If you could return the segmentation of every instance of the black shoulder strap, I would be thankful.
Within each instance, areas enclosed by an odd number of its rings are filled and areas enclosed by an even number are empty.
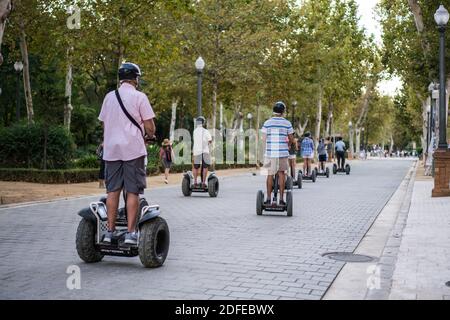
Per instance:
[[[141,136],[144,136],[143,132],[141,127],[136,121],[128,112],[125,107],[121,98],[118,90],[116,88],[115,92],[117,99],[120,105],[122,110],[129,120],[140,130],[141,134]]]

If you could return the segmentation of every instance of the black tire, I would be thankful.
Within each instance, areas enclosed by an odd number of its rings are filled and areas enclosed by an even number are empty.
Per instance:
[[[314,169],[311,176],[312,180],[312,182],[315,183],[316,181],[316,172]]]
[[[346,165],[345,169],[346,175],[349,175],[350,173],[350,166],[348,165]]]
[[[165,220],[161,217],[157,217],[143,224],[140,229],[139,247],[138,250],[141,263],[147,268],[154,268],[162,266],[166,259],[169,250],[170,240],[170,234],[168,226]]]
[[[256,205],[256,211],[257,215],[262,215],[263,209],[264,195],[263,191],[259,190],[257,194]]]
[[[291,176],[288,176],[286,180],[286,182],[285,189],[288,190],[292,190],[293,188],[293,180]]]
[[[219,190],[219,183],[218,178],[214,177],[208,180],[208,192],[210,197],[217,197]]]
[[[185,197],[191,196],[192,192],[192,190],[190,184],[190,179],[186,176],[184,176],[182,183],[182,192]]]
[[[286,196],[287,214],[288,217],[291,217],[293,214],[293,200],[292,193],[290,192],[288,192]]]
[[[337,174],[337,165],[335,164],[333,164],[333,173],[334,175]]]
[[[93,263],[98,262],[102,260],[104,256],[96,246],[95,243],[96,231],[96,227],[94,223],[88,220],[83,218],[80,222],[77,229],[76,238],[76,248],[79,256],[84,262],[89,263]]]
[[[326,177],[329,178],[330,176],[330,171],[328,167],[327,166],[325,173],[326,173]]]
[[[297,177],[297,185],[299,189],[302,189],[302,175],[301,171],[299,171]]]

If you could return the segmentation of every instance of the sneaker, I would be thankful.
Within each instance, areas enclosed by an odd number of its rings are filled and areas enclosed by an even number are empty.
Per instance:
[[[103,240],[103,242],[107,243],[111,243],[113,234],[114,231],[110,231],[108,230],[105,234]]]
[[[271,201],[270,200],[266,200],[264,203],[264,205],[269,206],[267,205],[271,205]]]
[[[207,184],[206,183],[202,183],[202,187],[203,189],[207,189]]]
[[[166,178],[164,181],[165,184],[168,184],[168,180]]]
[[[286,206],[286,205],[285,201],[281,200],[279,202],[280,206]]]
[[[137,233],[135,232],[127,232],[125,236],[125,240],[124,242],[125,244],[129,244],[136,245],[137,243]]]

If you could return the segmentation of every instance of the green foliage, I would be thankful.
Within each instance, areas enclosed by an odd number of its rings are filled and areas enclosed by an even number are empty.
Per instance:
[[[77,159],[73,161],[73,166],[76,168],[99,168],[100,166],[100,161],[96,155],[86,155],[81,158]]]
[[[68,168],[73,154],[74,146],[73,141],[69,133],[63,128],[58,126],[52,127],[48,127],[37,124],[35,125],[16,125],[6,128],[0,129],[0,166],[5,167],[47,168],[51,169]]]

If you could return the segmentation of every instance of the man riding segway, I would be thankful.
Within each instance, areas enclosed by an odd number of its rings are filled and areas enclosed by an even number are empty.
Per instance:
[[[146,267],[157,267],[163,264],[167,256],[170,239],[167,223],[160,216],[159,205],[149,205],[145,199],[139,197],[146,187],[146,178],[145,161],[147,154],[146,143],[155,140],[155,125],[153,119],[155,115],[148,99],[145,94],[137,90],[141,73],[140,67],[132,63],[123,63],[118,72],[120,83],[119,89],[109,92],[105,97],[99,117],[104,126],[103,157],[105,164],[107,198],[103,197],[97,202],[92,202],[89,207],[82,210],[78,213],[82,218],[77,231],[76,242],[77,251],[81,259],[89,263],[98,262],[106,255],[126,256],[130,257],[139,255],[142,264]],[[121,191],[124,195],[125,208],[118,209]]]
[[[273,108],[273,117],[266,121],[262,127],[263,141],[265,145],[265,151],[264,170],[267,170],[266,186],[267,192],[267,196],[265,202],[263,192],[259,191],[257,197],[257,214],[261,215],[263,210],[270,211],[287,211],[288,216],[292,216],[292,179],[289,175],[286,179],[286,172],[288,168],[289,147],[294,141],[293,135],[294,131],[290,122],[283,117],[286,110],[286,105],[282,102],[277,102]],[[286,201],[284,201],[284,190],[287,189]],[[274,197],[272,202],[272,193]]]
[[[342,138],[343,137],[338,137],[337,140],[338,140],[335,145],[337,164],[335,163],[333,166],[333,174],[335,174],[338,172],[343,172],[347,174],[348,176],[350,173],[350,166],[349,164],[345,164],[345,155],[346,147],[345,143]]]
[[[185,172],[182,183],[182,192],[184,196],[191,196],[192,192],[205,193],[209,193],[210,197],[217,197],[219,189],[219,180],[213,171],[208,176],[209,166],[211,165],[210,146],[212,142],[212,137],[208,130],[204,127],[206,122],[205,117],[201,116],[196,119],[196,127],[193,134],[193,165],[192,172]],[[198,183],[198,179],[199,175],[201,179],[200,183]]]

